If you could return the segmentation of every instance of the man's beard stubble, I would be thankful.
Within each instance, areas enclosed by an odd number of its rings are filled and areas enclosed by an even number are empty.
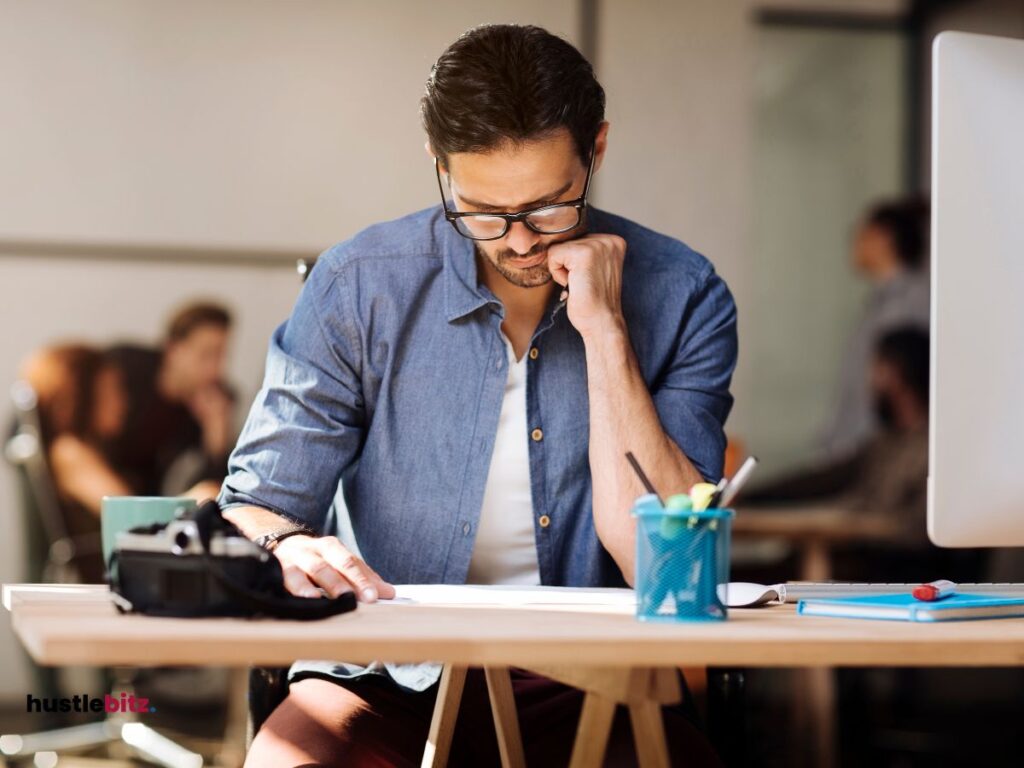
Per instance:
[[[535,266],[526,268],[515,267],[514,261],[518,259],[529,259],[547,251],[551,246],[583,236],[587,231],[585,225],[579,227],[570,234],[548,243],[539,243],[532,248],[524,256],[511,249],[504,248],[496,252],[494,257],[489,256],[479,244],[475,244],[478,255],[492,265],[498,273],[515,286],[529,288],[546,286],[554,280],[548,265],[547,259]]]
[[[527,254],[521,256],[512,249],[500,249],[493,257],[489,255],[478,245],[477,250],[480,257],[490,263],[498,273],[511,283],[519,287],[539,287],[549,284],[553,279],[546,259],[538,265],[526,268],[519,268],[514,265],[514,259],[529,259],[546,252],[550,245],[537,243]]]

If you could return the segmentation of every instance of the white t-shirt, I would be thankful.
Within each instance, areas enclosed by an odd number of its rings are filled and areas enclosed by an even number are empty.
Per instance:
[[[508,359],[508,376],[478,525],[467,580],[471,584],[497,584],[540,585],[540,577],[536,546],[530,483],[526,397],[527,356],[516,362],[511,344],[506,340]]]

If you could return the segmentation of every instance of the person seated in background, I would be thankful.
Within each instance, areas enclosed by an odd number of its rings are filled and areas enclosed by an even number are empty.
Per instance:
[[[75,537],[96,535],[98,542],[100,506],[103,495],[131,495],[132,488],[113,468],[109,460],[109,446],[123,426],[127,405],[119,370],[98,350],[78,343],[47,347],[31,356],[22,367],[21,377],[33,390],[36,396],[42,443],[69,534]],[[76,557],[73,563],[82,579],[90,583],[103,581],[103,564],[98,545],[95,550]]]
[[[882,335],[897,328],[910,326],[927,330],[930,322],[930,279],[927,263],[929,215],[927,202],[912,198],[878,203],[867,212],[856,234],[852,250],[853,267],[873,285],[861,318],[845,347],[833,417],[821,436],[820,452],[829,460],[847,458],[855,454],[874,433],[878,425],[877,416],[872,409],[871,396],[866,382],[873,349]]]
[[[83,344],[62,344],[47,347],[33,354],[22,366],[21,377],[35,392],[41,433],[40,437],[52,478],[55,492],[69,534],[78,539],[96,536],[96,545],[76,557],[72,563],[84,583],[101,583],[104,579],[104,567],[99,546],[101,505],[104,496],[136,495],[140,492],[115,467],[111,460],[111,448],[121,433],[126,420],[128,401],[120,370],[109,354]],[[200,500],[216,495],[219,489],[217,483],[198,483],[183,494]]]
[[[906,535],[905,543],[914,546],[926,544],[927,477],[928,471],[929,335],[919,328],[907,327],[888,332],[877,343],[870,369],[868,388],[879,425],[874,435],[851,456],[774,480],[743,494],[741,500],[744,506],[795,502],[826,499],[837,507],[892,516],[901,522]]]
[[[123,373],[128,401],[125,428],[115,441],[112,454],[118,470],[144,495],[175,495],[201,481],[220,482],[226,474],[227,459],[234,437],[232,418],[234,395],[224,380],[226,357],[232,320],[229,311],[216,303],[192,303],[178,310],[169,322],[162,348],[158,349],[125,344],[112,347],[109,355]]]

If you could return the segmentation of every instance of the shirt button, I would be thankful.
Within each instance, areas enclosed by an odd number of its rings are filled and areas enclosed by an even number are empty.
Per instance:
[[[532,347],[529,352],[529,356],[531,360],[536,360],[539,355],[539,351],[536,347]]]
[[[468,536],[469,535],[472,528],[471,524],[467,522],[465,522],[462,528],[464,535]]]
[[[550,524],[550,519],[548,515],[541,515],[538,521],[539,525],[543,528],[547,528]]]
[[[536,428],[532,430],[531,435],[532,440],[538,442],[543,439],[543,433],[540,428]]]

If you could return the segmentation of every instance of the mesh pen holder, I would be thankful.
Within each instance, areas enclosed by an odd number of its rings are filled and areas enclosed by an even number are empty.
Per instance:
[[[632,514],[636,517],[636,573],[637,619],[644,621],[696,621],[723,620],[727,619],[726,594],[729,572],[730,539],[731,523],[734,513],[727,509],[671,511],[662,507],[655,495],[640,497],[635,503]]]

